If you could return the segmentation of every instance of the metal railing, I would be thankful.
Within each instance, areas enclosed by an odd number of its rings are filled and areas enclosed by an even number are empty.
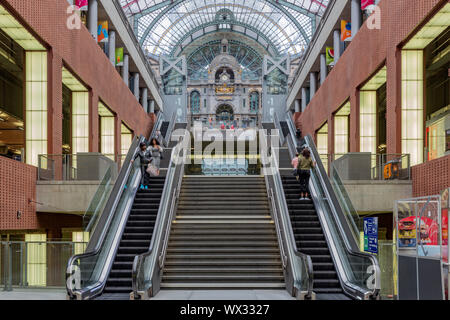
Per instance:
[[[373,154],[359,152],[361,153],[333,154],[321,155],[321,159],[326,159],[328,168],[330,168],[329,173],[331,175],[333,170],[337,171],[343,180],[411,180],[411,173],[410,154]]]
[[[277,152],[272,152],[272,146],[268,144],[269,139],[266,135],[261,135],[262,145],[261,155],[264,168],[264,176],[266,181],[267,193],[272,205],[271,208],[273,218],[276,224],[278,238],[280,246],[280,253],[282,257],[286,282],[286,286],[292,295],[301,299],[314,299],[313,284],[313,269],[311,257],[299,252],[296,243],[291,223],[279,169],[278,160],[276,156]]]
[[[180,192],[182,179],[184,174],[184,165],[185,161],[184,156],[179,155],[180,151],[185,152],[181,142],[172,151],[171,160],[168,170],[160,203],[150,246],[147,252],[135,257],[133,264],[132,275],[132,288],[131,299],[147,299],[153,296],[159,291],[161,278],[162,269],[164,265],[166,250],[172,222]],[[183,139],[188,139],[187,132]]]
[[[84,252],[87,243],[82,242],[49,241],[35,242],[13,241],[0,242],[0,287],[3,287],[3,291],[11,291],[16,288],[28,288],[65,287],[65,273],[67,260],[74,254]]]
[[[111,168],[115,176],[117,175],[118,167],[117,159],[120,158],[113,155],[114,161],[108,156],[97,153],[80,153],[76,154],[52,155],[38,155],[38,167],[37,169],[39,181],[101,181],[107,171]]]
[[[139,185],[141,176],[140,163],[138,158],[134,163],[132,162],[139,149],[139,144],[145,140],[143,136],[134,139],[129,152],[104,208],[98,218],[97,226],[93,231],[85,253],[71,257],[67,263],[66,278],[69,280],[76,276],[80,277],[79,281],[74,282],[79,283],[79,287],[75,286],[72,281],[68,281],[66,287],[68,295],[71,299],[79,299],[81,300],[90,299],[102,293],[111,266],[120,241],[121,231],[125,226],[136,193]]]

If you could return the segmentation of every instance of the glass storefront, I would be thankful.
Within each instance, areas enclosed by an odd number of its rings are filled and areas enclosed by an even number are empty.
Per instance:
[[[15,159],[21,161],[23,156],[24,142],[24,117],[23,100],[24,90],[23,86],[24,80],[24,51],[15,41],[6,34],[0,30],[0,155]]]

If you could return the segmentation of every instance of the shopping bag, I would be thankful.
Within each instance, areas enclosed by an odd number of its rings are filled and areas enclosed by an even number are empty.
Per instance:
[[[158,174],[158,169],[154,166],[151,164],[149,165],[148,166],[148,167],[146,171],[151,177],[156,177],[160,174]]]

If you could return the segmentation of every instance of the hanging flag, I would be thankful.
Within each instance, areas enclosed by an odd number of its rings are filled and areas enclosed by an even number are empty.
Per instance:
[[[108,42],[108,37],[109,39],[108,32],[108,21],[103,21],[98,23],[98,29],[97,34],[98,38],[98,42]]]
[[[79,8],[80,11],[88,11],[88,0],[75,0],[75,6]]]
[[[326,47],[326,64],[329,65],[334,65],[334,48],[332,47]]]
[[[118,66],[123,66],[124,52],[124,48],[122,47],[120,48],[116,48],[115,55],[115,65]]]
[[[345,21],[347,20],[341,20],[341,41],[351,41],[352,34],[351,29],[351,22]]]
[[[361,9],[364,10],[368,9],[369,6],[371,6],[375,5],[375,0],[361,0]]]

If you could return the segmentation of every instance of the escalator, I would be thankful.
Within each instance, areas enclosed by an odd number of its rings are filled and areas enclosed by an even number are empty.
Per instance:
[[[299,251],[310,256],[313,264],[313,275],[314,273],[313,287],[316,294],[316,299],[323,300],[345,300],[349,299],[344,293],[339,280],[323,230],[312,200],[299,200],[299,185],[297,179],[293,176],[282,176],[283,185],[287,203],[289,210],[292,227],[297,247]]]
[[[285,198],[279,200],[285,202],[291,224],[292,235],[295,239],[295,246],[299,253],[309,256],[312,261],[312,272],[309,276],[313,278],[313,291],[317,299],[331,300],[364,299],[378,299],[380,286],[380,270],[376,257],[360,251],[357,236],[360,230],[353,230],[359,223],[354,222],[355,217],[344,208],[341,204],[349,199],[339,199],[327,175],[311,136],[307,136],[303,140],[311,152],[313,160],[317,162],[317,166],[311,171],[310,188],[311,200],[299,200],[299,186],[297,181],[290,171],[279,169],[278,173],[283,189],[276,191]],[[292,124],[287,126],[290,132],[285,138],[289,151],[289,155],[280,152],[279,163],[283,163],[294,157],[299,147]],[[283,126],[275,124],[275,127]]]
[[[164,121],[161,126],[160,131],[163,137],[166,137],[167,132],[170,125],[170,122],[168,121]]]
[[[151,240],[161,198],[162,192],[164,187],[165,177],[150,178],[149,190],[138,190],[120,242],[118,250],[116,255],[102,295],[97,299],[128,299],[129,295],[132,290],[132,266],[135,256],[143,253],[148,250]]]
[[[81,300],[90,299],[129,299],[132,291],[132,280],[133,262],[136,256],[148,251],[153,235],[164,192],[168,187],[163,163],[161,167],[161,177],[150,179],[149,190],[139,190],[141,178],[140,162],[138,157],[133,163],[133,160],[138,152],[140,143],[146,140],[142,137],[135,137],[114,185],[106,197],[106,204],[91,219],[94,226],[90,234],[90,239],[84,254],[76,255],[69,259],[66,273],[68,298]],[[170,162],[170,148],[168,157]]]

